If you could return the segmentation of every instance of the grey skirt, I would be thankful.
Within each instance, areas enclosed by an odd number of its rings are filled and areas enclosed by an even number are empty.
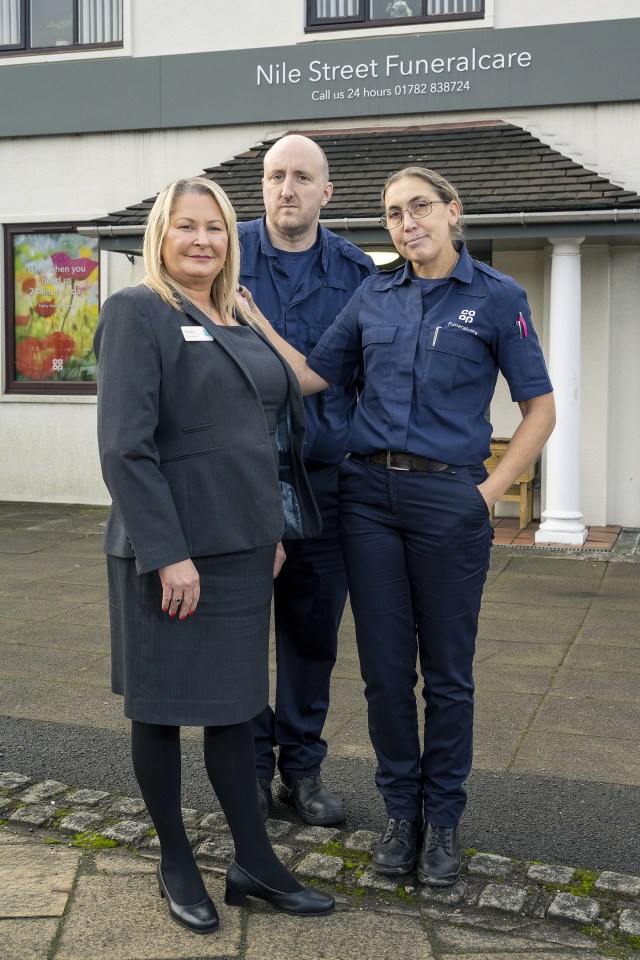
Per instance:
[[[182,621],[161,611],[162,590],[158,571],[137,575],[134,560],[107,556],[112,662],[112,691],[123,696],[125,717],[153,724],[208,726],[232,724],[250,720],[268,703],[268,644],[275,545],[231,554],[193,558],[200,577],[201,594],[196,613]]]

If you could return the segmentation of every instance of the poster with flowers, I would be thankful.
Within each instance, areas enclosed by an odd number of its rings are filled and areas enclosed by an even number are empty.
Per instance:
[[[92,344],[99,313],[99,272],[98,241],[72,232],[13,233],[15,356],[15,381],[95,382],[96,360]]]

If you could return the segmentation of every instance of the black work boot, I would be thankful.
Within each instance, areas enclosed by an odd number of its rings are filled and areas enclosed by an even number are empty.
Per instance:
[[[296,780],[290,784],[285,783],[282,777],[277,793],[279,800],[293,807],[300,818],[308,824],[325,826],[340,823],[346,820],[346,810],[343,801],[324,784],[320,776],[311,776]]]
[[[414,866],[416,858],[419,825],[419,821],[417,817],[409,819],[402,819],[390,818],[385,831],[379,843],[372,850],[372,864],[376,872],[387,875],[397,875],[409,872]]]
[[[445,827],[427,823],[425,827],[422,849],[418,863],[417,874],[420,881],[427,885],[435,887],[445,887],[453,884],[459,879],[461,868],[458,827]]]

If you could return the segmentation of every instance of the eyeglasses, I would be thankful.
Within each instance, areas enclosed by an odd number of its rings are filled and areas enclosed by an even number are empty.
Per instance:
[[[417,200],[409,204],[408,207],[401,210],[394,210],[388,214],[381,216],[379,222],[385,229],[392,230],[402,225],[404,221],[404,214],[408,213],[413,220],[423,219],[431,214],[433,205],[437,203],[443,203],[447,204],[451,201],[445,200],[433,201]]]

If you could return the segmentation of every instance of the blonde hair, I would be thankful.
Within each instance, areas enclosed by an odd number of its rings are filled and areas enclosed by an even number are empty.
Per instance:
[[[415,177],[421,179],[434,188],[441,200],[448,202],[456,202],[460,210],[460,216],[457,222],[450,229],[451,241],[458,251],[464,241],[464,225],[462,221],[463,211],[463,205],[456,188],[442,176],[429,168],[417,166],[409,166],[389,175],[384,184],[381,195],[382,204],[384,207],[386,193],[389,187],[398,181],[407,177]]]
[[[162,260],[162,245],[169,227],[171,213],[179,196],[192,193],[212,197],[220,208],[228,236],[228,248],[223,268],[212,281],[211,298],[224,324],[227,316],[238,313],[248,322],[255,325],[253,318],[236,303],[235,296],[237,290],[240,267],[240,248],[238,236],[236,214],[226,194],[218,184],[203,177],[176,179],[164,187],[158,195],[148,216],[144,235],[143,254],[146,275],[142,282],[157,293],[163,300],[177,309],[182,309],[181,300],[192,299],[169,274]]]

